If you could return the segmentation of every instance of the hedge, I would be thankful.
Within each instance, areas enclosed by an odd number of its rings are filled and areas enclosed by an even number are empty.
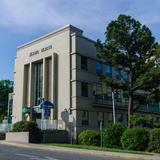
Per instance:
[[[156,128],[150,131],[149,144],[148,151],[150,151],[160,153],[160,128]]]
[[[96,131],[92,130],[85,130],[83,131],[79,134],[78,139],[79,144],[85,145],[89,145],[98,146],[100,145],[100,133]]]
[[[32,121],[20,121],[16,123],[13,125],[13,132],[28,132],[26,131],[31,132],[35,132],[39,131],[38,127],[36,122]]]
[[[125,131],[125,127],[121,124],[119,123],[115,123],[117,124],[112,124],[110,125],[104,130],[103,135],[103,145],[104,147],[115,148],[121,148],[121,137],[124,131]]]
[[[130,128],[126,129],[121,138],[121,141],[123,149],[131,150],[140,151],[145,151],[147,149],[149,141],[149,134],[148,130],[145,129],[141,127],[136,127],[134,128]]]

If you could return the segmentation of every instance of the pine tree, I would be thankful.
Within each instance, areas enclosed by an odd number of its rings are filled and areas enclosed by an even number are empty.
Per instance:
[[[152,34],[148,27],[147,27],[131,17],[126,15],[121,15],[115,20],[110,22],[106,29],[105,36],[105,41],[103,44],[99,39],[96,44],[98,57],[104,60],[112,66],[119,69],[119,72],[121,76],[121,82],[114,81],[112,77],[101,77],[106,84],[118,89],[119,88],[127,91],[128,99],[128,117],[133,114],[134,110],[133,101],[138,98],[136,92],[144,90],[144,94],[138,97],[139,99],[142,97],[147,98],[147,97],[151,98],[155,98],[160,101],[160,67],[157,66],[156,63],[160,54],[160,46],[155,41],[155,39]],[[126,68],[128,72],[128,81],[125,80],[123,75]]]

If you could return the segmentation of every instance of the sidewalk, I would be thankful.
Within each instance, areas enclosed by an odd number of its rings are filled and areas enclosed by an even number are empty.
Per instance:
[[[64,147],[50,146],[39,144],[23,143],[16,142],[0,141],[0,144],[10,145],[18,147],[22,147],[27,148],[37,149],[49,151],[65,152],[69,153],[68,152],[79,154],[94,155],[99,156],[103,156],[117,158],[122,158],[132,160],[160,160],[160,156],[158,154],[152,155],[144,155],[136,154],[126,153],[114,152],[102,151],[90,150],[84,149],[70,148]]]

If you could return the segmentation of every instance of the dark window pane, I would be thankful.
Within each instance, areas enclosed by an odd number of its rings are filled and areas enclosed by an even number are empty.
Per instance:
[[[35,64],[35,83],[34,87],[35,97],[35,105],[39,105],[39,103],[38,98],[42,98],[42,94],[43,90],[42,92],[43,86],[43,64],[41,63],[37,63],[39,64]]]
[[[119,113],[121,114],[116,114],[116,120],[119,122],[123,122],[123,114]]]
[[[102,63],[101,62],[97,62],[96,65],[96,72],[99,74],[103,73],[102,72]]]
[[[124,77],[125,81],[129,81],[129,74],[126,70],[124,73]]]
[[[87,111],[83,111],[81,112],[82,114],[82,125],[88,125],[89,123],[89,112]]]
[[[106,75],[109,76],[111,75],[111,69],[110,65],[107,64],[106,67]]]
[[[83,56],[81,56],[81,69],[86,70],[88,69],[87,61],[87,57]]]
[[[81,85],[81,95],[83,96],[88,97],[88,83],[82,82]]]
[[[120,72],[119,70],[115,70],[115,77],[118,81],[119,80],[121,79]]]

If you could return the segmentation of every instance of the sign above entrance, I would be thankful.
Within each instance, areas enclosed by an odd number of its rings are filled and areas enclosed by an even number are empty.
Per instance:
[[[43,113],[45,117],[49,117],[51,113],[51,108],[54,108],[54,104],[49,101],[44,101],[40,104],[40,108],[45,111],[43,112],[45,113]]]
[[[46,51],[52,49],[52,45],[48,45],[50,46],[45,47],[40,50],[35,50],[37,51],[30,52],[29,57],[31,57],[40,53],[41,51],[41,53]]]

